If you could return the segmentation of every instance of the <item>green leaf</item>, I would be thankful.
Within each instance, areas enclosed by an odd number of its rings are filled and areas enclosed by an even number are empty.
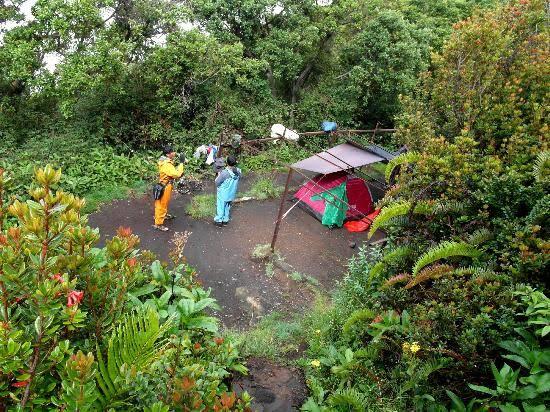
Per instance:
[[[451,411],[454,412],[466,412],[466,407],[462,400],[455,394],[452,391],[446,390],[447,395],[451,398]]]
[[[546,412],[547,410],[546,406],[544,404],[536,405],[531,405],[524,402],[522,404],[524,411],[525,412]]]
[[[503,412],[521,412],[521,410],[517,407],[509,403],[505,404],[503,404],[499,405],[500,410]]]
[[[471,389],[476,391],[494,396],[498,395],[496,391],[491,389],[484,386],[475,385],[471,384],[468,384],[468,385]]]
[[[35,330],[37,334],[38,335],[40,335],[42,333],[42,329],[43,325],[42,319],[39,315],[39,317],[37,317],[34,323]]]

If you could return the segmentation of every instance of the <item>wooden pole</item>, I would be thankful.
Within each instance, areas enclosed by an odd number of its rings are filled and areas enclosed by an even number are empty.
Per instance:
[[[293,170],[290,166],[289,171],[287,177],[283,194],[282,195],[276,223],[271,243],[271,251],[274,252],[280,226],[282,219],[284,204],[289,187]]]
[[[338,135],[343,134],[355,134],[372,133],[376,131],[376,133],[389,133],[394,132],[398,129],[384,129],[378,128],[376,129],[368,129],[362,130],[350,129],[346,129],[338,130],[331,132]],[[326,134],[326,132],[322,131],[316,131],[312,132],[303,132],[297,133],[301,136],[312,136]]]

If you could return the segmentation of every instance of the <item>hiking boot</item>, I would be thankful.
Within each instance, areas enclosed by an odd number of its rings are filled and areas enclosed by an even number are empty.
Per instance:
[[[227,226],[229,222],[222,222],[223,227],[224,226]]]
[[[175,215],[167,214],[165,218],[167,220],[171,220],[176,218],[176,216]]]
[[[221,222],[214,222],[214,225],[218,227],[222,227],[223,225],[223,223]]]
[[[162,225],[152,225],[153,228],[157,230],[165,232],[169,230],[166,226]]]

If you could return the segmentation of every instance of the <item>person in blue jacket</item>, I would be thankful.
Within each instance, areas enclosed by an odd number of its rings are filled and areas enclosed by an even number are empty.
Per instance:
[[[231,155],[227,158],[227,164],[225,168],[219,172],[215,180],[216,188],[217,186],[216,211],[216,215],[214,219],[215,225],[220,227],[227,224],[230,218],[231,203],[235,199],[239,183],[242,173],[240,169],[236,167],[237,162],[235,156]]]

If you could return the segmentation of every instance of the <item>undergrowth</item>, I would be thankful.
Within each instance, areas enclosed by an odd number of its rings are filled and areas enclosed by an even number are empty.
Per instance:
[[[284,188],[281,186],[276,184],[273,177],[267,176],[260,176],[253,182],[251,188],[245,193],[244,197],[251,197],[257,200],[266,200],[271,198],[275,198],[280,196]]]
[[[109,146],[105,146],[95,139],[89,139],[68,133],[62,133],[54,135],[40,135],[28,140],[23,144],[17,144],[12,141],[5,141],[0,146],[0,168],[7,170],[14,177],[14,183],[6,194],[24,199],[28,198],[27,188],[30,184],[34,169],[37,165],[48,163],[64,171],[59,187],[84,198],[88,202],[84,211],[88,213],[96,210],[100,203],[125,197],[131,192],[143,193],[153,178],[156,168],[156,158],[149,152],[136,152],[122,153]]]

